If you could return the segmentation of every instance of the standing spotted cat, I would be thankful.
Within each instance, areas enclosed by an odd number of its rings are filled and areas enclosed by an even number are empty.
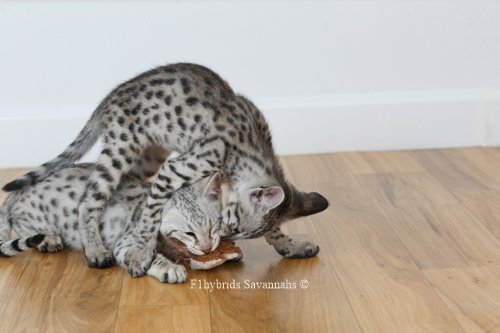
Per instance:
[[[79,209],[79,223],[86,256],[90,266],[107,267],[112,260],[111,252],[105,248],[99,235],[98,224],[102,210],[116,188],[123,174],[136,172],[142,174],[155,173],[161,163],[157,178],[151,189],[141,218],[134,231],[135,245],[130,248],[126,255],[129,270],[135,277],[144,274],[152,260],[163,206],[176,190],[189,185],[203,177],[218,171],[229,186],[228,203],[223,213],[223,224],[234,234],[233,238],[254,238],[264,235],[280,254],[289,257],[309,257],[317,254],[320,248],[311,242],[294,240],[280,232],[280,224],[287,220],[320,212],[328,207],[328,201],[319,194],[299,192],[287,182],[273,148],[270,131],[263,115],[249,99],[235,93],[223,79],[208,68],[194,64],[178,63],[157,68],[144,73],[118,86],[102,101],[73,143],[57,157],[4,187],[7,192],[31,185],[78,160],[101,136],[104,140],[104,146]],[[165,156],[172,151],[180,152],[179,156],[164,163]]]
[[[28,189],[11,193],[2,206],[0,213],[0,256],[10,256],[27,249],[35,247],[44,252],[54,252],[63,248],[63,244],[74,249],[82,249],[77,212],[79,203],[84,194],[88,177],[95,168],[94,164],[80,164],[60,170]],[[219,173],[181,189],[163,206],[159,237],[163,239],[168,236],[182,241],[190,252],[197,255],[202,255],[214,250],[219,244],[220,235],[221,191],[221,179]],[[145,205],[149,189],[151,185],[134,177],[124,177],[118,187],[113,197],[109,202],[99,222],[99,231],[105,245],[112,250],[118,265],[125,266],[124,261],[125,252],[132,244],[132,235],[133,227]],[[184,266],[172,262],[161,253],[157,253],[147,273],[163,282],[176,283],[182,282],[188,277]],[[11,228],[22,238],[9,241]]]

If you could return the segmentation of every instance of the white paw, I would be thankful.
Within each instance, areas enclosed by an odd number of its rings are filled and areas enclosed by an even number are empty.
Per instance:
[[[111,251],[108,250],[102,246],[98,247],[93,247],[85,248],[85,255],[87,259],[87,263],[89,267],[105,268],[110,267],[114,264],[114,259]]]
[[[150,266],[152,267],[148,270],[147,274],[156,278],[163,283],[181,283],[187,280],[187,271],[183,265],[175,264],[167,264],[160,266],[156,265]]]
[[[151,264],[155,254],[155,249],[144,245],[140,246],[136,244],[130,247],[126,253],[124,258],[124,262],[127,267],[129,274],[135,277],[143,276],[148,270]]]
[[[60,236],[52,235],[46,235],[40,244],[39,244],[35,247],[41,252],[48,252],[50,253],[59,251],[63,249],[64,248],[62,240]]]

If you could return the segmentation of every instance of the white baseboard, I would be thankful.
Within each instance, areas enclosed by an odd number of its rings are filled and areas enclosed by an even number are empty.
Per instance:
[[[343,151],[412,149],[471,146],[489,146],[500,145],[500,91],[453,90],[449,91],[415,92],[369,94],[334,96],[288,97],[256,100],[256,104],[263,110],[272,128],[276,149],[279,154],[298,154]],[[55,110],[38,110],[31,112],[23,112],[21,116],[15,116],[0,118],[0,131],[2,139],[0,143],[0,167],[14,167],[39,165],[60,153],[72,140],[84,124],[94,107],[90,106]],[[98,150],[97,146],[87,155],[86,160],[95,160]]]
[[[474,146],[489,146],[500,145],[500,91],[487,92],[472,90],[449,91],[413,92],[333,96],[322,96],[294,100],[278,101],[268,101],[262,104],[273,130],[277,151],[282,154],[313,153],[337,151],[389,150]]]

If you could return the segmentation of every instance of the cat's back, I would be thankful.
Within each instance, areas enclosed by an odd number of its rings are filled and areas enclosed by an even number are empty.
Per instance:
[[[92,164],[79,164],[57,171],[42,181],[31,186],[23,190],[14,193],[17,197],[16,203],[12,210],[13,213],[21,214],[36,210],[40,214],[45,216],[62,212],[66,217],[74,213],[74,209],[78,207],[78,204],[85,191],[87,182],[91,172],[94,168]]]
[[[221,100],[229,100],[233,99],[235,95],[229,84],[216,73],[210,69],[201,65],[189,63],[176,63],[155,68],[145,72],[123,83],[113,90],[108,98],[111,104],[125,104],[132,99],[140,99],[144,98],[146,101],[161,100],[168,106],[176,97],[181,98],[191,97],[191,104],[204,101],[215,102]]]
[[[259,153],[267,158],[274,155],[269,127],[263,114],[248,98],[235,93],[231,87],[222,77],[212,70],[201,65],[188,63],[177,63],[155,68],[137,76],[117,87],[106,99],[107,113],[103,119],[106,127],[107,117],[111,120],[110,113],[114,110],[119,117],[117,122],[132,129],[137,127],[147,130],[155,124],[171,137],[175,132],[178,137],[186,137],[194,139],[213,135],[222,136],[229,142],[231,147],[238,147],[244,150]],[[176,138],[170,138],[169,142],[176,142]],[[163,117],[167,118],[162,122]]]
[[[78,207],[87,189],[89,176],[95,168],[95,164],[76,164],[70,167],[57,171],[42,181],[24,190],[11,193],[15,200],[10,209],[10,217],[14,230],[20,234],[47,233],[61,236],[67,245],[76,249],[81,249],[78,219]],[[150,184],[129,176],[124,176],[115,194],[108,203],[104,214],[99,224],[108,245],[112,245],[121,234],[125,227],[131,223],[131,218],[135,211],[145,202]]]

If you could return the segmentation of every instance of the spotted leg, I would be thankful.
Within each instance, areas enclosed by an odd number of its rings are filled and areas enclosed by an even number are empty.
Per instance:
[[[147,274],[156,278],[161,282],[166,283],[181,283],[185,281],[187,277],[187,271],[183,265],[177,264],[168,259],[162,253],[156,253],[150,267],[147,271]],[[121,266],[126,268],[125,261],[125,255],[133,241],[131,234],[123,239],[119,240],[116,245],[113,252],[117,265]]]
[[[184,186],[188,186],[220,169],[221,165],[221,157],[224,156],[224,146],[222,142],[213,141],[209,143],[202,143],[194,150],[184,154],[174,159],[169,160],[163,164],[155,181],[151,188],[147,201],[146,206],[139,221],[136,225],[133,233],[134,237],[133,244],[125,256],[125,262],[131,275],[135,277],[140,276],[146,273],[155,254],[156,242],[158,231],[161,221],[161,212],[166,201],[171,198],[174,192]],[[214,150],[217,150],[217,154],[214,154]]]
[[[138,152],[135,156],[129,156],[134,153],[129,151],[129,155],[123,154],[124,148],[115,142],[108,141],[100,155],[94,171],[90,175],[86,192],[79,207],[79,226],[82,243],[87,260],[89,266],[103,268],[111,266],[113,262],[112,252],[105,248],[99,232],[98,224],[108,200],[111,196],[120,181],[122,174],[126,173],[130,170],[133,160],[137,158],[140,151],[138,147],[134,150]]]
[[[311,257],[316,256],[319,251],[319,246],[309,241],[292,239],[292,238],[282,232],[279,226],[274,228],[266,234],[265,233],[265,238],[268,243],[273,246],[278,253],[285,257],[290,258],[307,258]]]

